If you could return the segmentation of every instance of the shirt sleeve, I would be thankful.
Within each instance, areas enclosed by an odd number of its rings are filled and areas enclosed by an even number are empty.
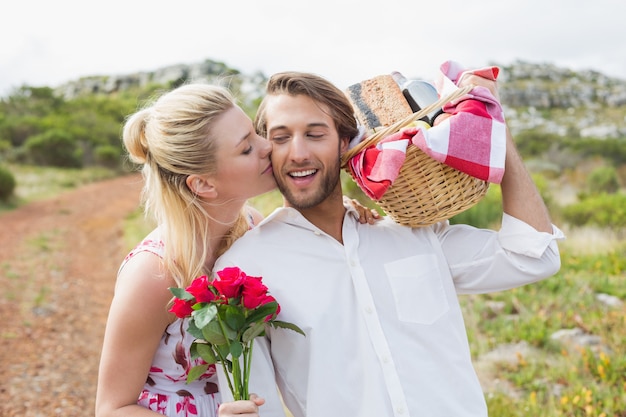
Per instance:
[[[554,233],[539,232],[524,222],[504,213],[501,230],[497,231],[476,228],[466,225],[446,225],[435,229],[443,255],[451,274],[457,293],[485,293],[510,289],[538,281],[553,275],[560,269],[560,255],[558,246],[556,241],[563,238],[563,234],[557,227],[553,226]]]
[[[509,251],[531,257],[536,258],[540,258],[551,243],[565,238],[564,233],[553,224],[553,233],[539,232],[524,222],[514,217],[504,213],[502,220],[502,226],[498,234],[498,238],[503,248]]]

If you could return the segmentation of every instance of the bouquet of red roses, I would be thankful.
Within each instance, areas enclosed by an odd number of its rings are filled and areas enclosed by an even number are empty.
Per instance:
[[[217,279],[209,280],[207,276],[199,276],[186,289],[178,288],[169,288],[175,298],[170,311],[180,318],[189,318],[188,332],[197,339],[191,345],[192,359],[201,358],[207,363],[191,368],[187,378],[188,382],[195,380],[203,374],[211,364],[221,363],[228,378],[228,383],[235,400],[250,399],[248,390],[251,356],[254,338],[263,335],[267,326],[290,329],[304,335],[303,331],[295,325],[275,319],[280,311],[279,305],[263,283],[261,277],[248,276],[237,267],[230,267],[217,272]]]

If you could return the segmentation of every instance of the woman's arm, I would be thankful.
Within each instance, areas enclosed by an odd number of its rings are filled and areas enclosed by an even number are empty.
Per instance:
[[[172,295],[168,288],[175,285],[173,281],[165,277],[160,266],[160,259],[154,254],[147,252],[139,252],[125,264],[119,275],[107,322],[100,362],[96,400],[96,417],[126,417],[155,416],[160,415],[137,404],[138,397],[146,381],[152,361],[166,327],[172,319],[172,315],[166,311],[166,306]]]

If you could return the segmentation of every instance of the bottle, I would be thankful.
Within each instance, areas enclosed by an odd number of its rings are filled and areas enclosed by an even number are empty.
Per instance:
[[[437,101],[439,97],[437,90],[431,83],[423,80],[409,80],[397,71],[393,71],[391,74],[393,78],[400,87],[413,112],[416,112],[424,108]],[[421,119],[431,125],[435,118],[441,111],[441,109],[435,109]]]

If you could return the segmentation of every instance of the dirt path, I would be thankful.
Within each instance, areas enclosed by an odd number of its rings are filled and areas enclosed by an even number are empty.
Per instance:
[[[123,220],[138,207],[141,179],[137,174],[87,185],[46,201],[36,202],[12,212],[0,214],[0,417],[78,417],[93,416],[98,363],[103,333],[117,268],[126,251],[122,233]]]

